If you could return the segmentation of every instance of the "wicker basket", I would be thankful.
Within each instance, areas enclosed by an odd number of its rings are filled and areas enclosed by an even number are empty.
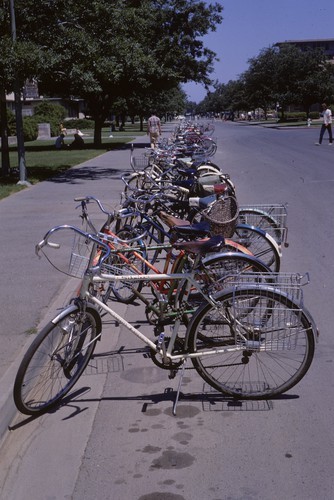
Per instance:
[[[234,233],[237,222],[239,211],[238,205],[237,201],[235,197],[228,197],[223,199],[223,198],[216,201],[207,209],[203,213],[204,218],[209,222],[210,226],[210,231],[212,235],[221,235],[225,237],[232,237]]]

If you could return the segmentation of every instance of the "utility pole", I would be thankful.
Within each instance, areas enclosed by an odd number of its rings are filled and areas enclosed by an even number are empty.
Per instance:
[[[15,76],[14,91],[15,106],[16,128],[18,155],[19,170],[20,178],[18,184],[23,185],[29,186],[30,184],[27,180],[27,175],[25,159],[24,132],[23,131],[22,107],[21,98],[21,90],[19,80],[17,76]],[[14,0],[9,0],[10,10],[11,28],[11,32],[13,44],[15,44],[16,40],[16,26],[15,13]]]

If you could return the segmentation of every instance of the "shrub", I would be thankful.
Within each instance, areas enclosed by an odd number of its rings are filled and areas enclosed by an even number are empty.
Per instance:
[[[14,136],[16,133],[16,126],[15,115],[11,110],[7,108],[7,119],[8,135],[10,136]]]
[[[25,116],[27,117],[23,117],[23,132],[25,141],[32,141],[37,139],[38,135],[38,122],[35,118],[30,116]],[[16,122],[15,115],[12,111],[8,109],[7,112],[8,136],[16,136]]]
[[[314,119],[319,119],[320,117],[320,113],[317,111],[313,111],[309,113],[309,118]]]
[[[23,118],[23,124],[24,140],[28,142],[29,141],[33,141],[37,139],[38,135],[38,120],[37,120],[33,117],[28,116]]]
[[[280,117],[279,122],[292,122],[305,121],[307,120],[307,116],[305,112],[286,112],[283,119],[281,118]]]
[[[78,130],[85,129],[90,129],[94,128],[94,122],[93,120],[85,119],[67,119],[65,123],[65,127],[67,128],[80,129]]]
[[[51,135],[56,137],[59,133],[59,126],[64,120],[66,116],[66,109],[61,105],[45,101],[40,103],[35,107],[34,112],[34,118],[40,123],[50,123]]]

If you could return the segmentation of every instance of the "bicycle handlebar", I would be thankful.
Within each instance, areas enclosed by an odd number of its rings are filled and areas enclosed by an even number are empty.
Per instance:
[[[79,197],[76,197],[75,196],[74,201],[79,202],[83,202],[87,204],[91,201],[95,201],[98,206],[102,212],[109,216],[107,217],[112,217],[114,216],[114,212],[109,212],[105,209],[100,200],[93,196],[83,196]]]
[[[42,241],[35,246],[35,252],[38,257],[43,247],[47,246],[58,249],[60,248],[60,244],[48,241],[51,236],[56,232],[62,230],[71,230],[77,233],[87,239],[103,247],[106,253],[102,256],[98,266],[95,266],[91,268],[93,271],[99,269],[101,265],[110,255],[111,251],[108,245],[99,238],[83,231],[75,226],[69,225],[60,225],[52,228],[46,233]]]
[[[138,195],[137,197],[126,194],[126,200],[130,202],[137,203],[143,203],[148,204],[157,199],[163,199],[168,200],[168,195],[163,191],[174,191],[188,194],[189,190],[180,186],[170,186],[162,186],[158,192],[149,195],[148,191],[144,190],[138,190],[134,193]]]

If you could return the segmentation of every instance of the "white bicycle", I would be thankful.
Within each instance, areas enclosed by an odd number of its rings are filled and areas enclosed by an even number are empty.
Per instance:
[[[267,399],[278,395],[290,389],[302,379],[310,367],[314,353],[317,330],[312,317],[303,304],[302,286],[308,279],[299,275],[261,274],[225,275],[222,290],[214,295],[206,295],[196,281],[194,272],[175,274],[113,274],[106,264],[111,251],[107,240],[89,234],[73,226],[63,225],[51,229],[37,246],[37,252],[58,249],[60,244],[55,241],[63,232],[76,237],[66,273],[78,277],[83,275],[79,295],[47,324],[32,342],[21,363],[14,383],[14,398],[17,408],[23,413],[32,415],[42,413],[57,405],[76,383],[93,355],[96,344],[102,334],[101,312],[108,313],[146,345],[155,364],[170,371],[173,376],[180,370],[180,378],[173,410],[175,415],[183,375],[187,361],[191,361],[194,369],[208,384],[222,393],[236,398],[249,399]],[[160,322],[154,328],[155,339],[151,340],[108,305],[98,296],[99,285],[116,280],[133,282],[139,280],[143,281],[178,280],[178,286],[174,296],[179,312],[175,319],[170,338],[165,335],[163,317],[165,303],[162,296],[160,305],[161,311]],[[182,314],[194,290],[203,299],[185,328],[182,322]]]

